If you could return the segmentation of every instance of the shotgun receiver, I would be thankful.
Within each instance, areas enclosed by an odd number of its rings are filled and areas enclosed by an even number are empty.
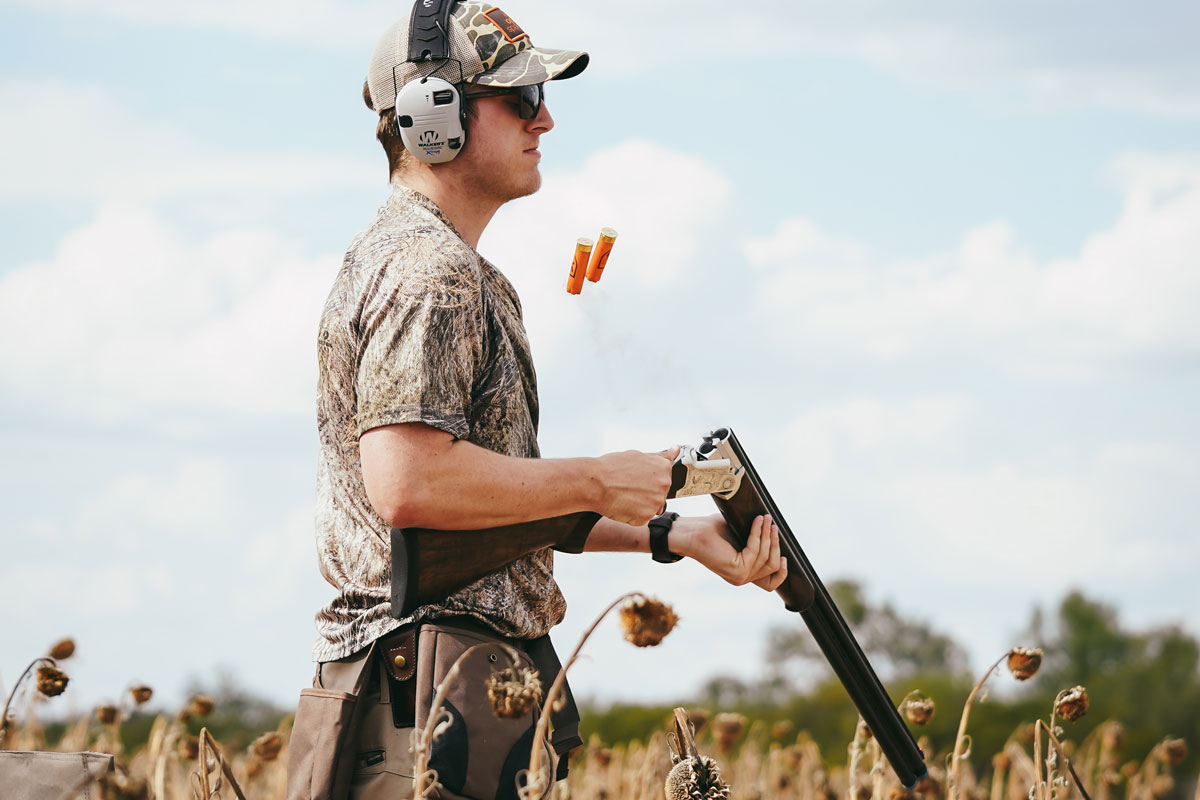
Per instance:
[[[780,549],[788,564],[788,577],[777,590],[787,609],[800,614],[904,786],[911,789],[927,773],[922,754],[895,707],[732,430],[721,427],[703,438],[698,448],[683,448],[672,469],[672,485],[667,499],[710,493],[739,546],[744,547],[754,518],[766,512],[778,527]],[[582,552],[587,536],[601,516],[593,512],[582,512],[538,521],[475,531],[439,531],[428,529],[391,529],[392,586],[392,614],[403,619],[418,606],[437,601],[525,555],[549,546],[564,552]]]

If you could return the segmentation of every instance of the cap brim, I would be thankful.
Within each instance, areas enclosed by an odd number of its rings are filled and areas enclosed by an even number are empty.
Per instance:
[[[557,50],[533,47],[524,50],[502,62],[492,69],[468,79],[471,84],[502,87],[530,85],[573,77],[582,72],[588,64],[589,58],[587,52],[579,51]]]

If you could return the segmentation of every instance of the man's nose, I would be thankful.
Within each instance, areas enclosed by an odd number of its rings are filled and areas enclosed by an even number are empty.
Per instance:
[[[555,123],[549,111],[547,104],[544,99],[540,106],[538,114],[530,121],[534,130],[541,132],[547,132],[553,128]]]

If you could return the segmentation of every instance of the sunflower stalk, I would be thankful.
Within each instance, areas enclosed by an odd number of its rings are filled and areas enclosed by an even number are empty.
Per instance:
[[[535,734],[528,770],[524,772],[525,782],[520,791],[521,800],[535,800],[544,796],[554,784],[548,764],[544,764],[544,751],[547,740],[548,726],[552,710],[558,710],[561,706],[560,696],[565,685],[567,673],[577,660],[584,645],[604,618],[616,607],[635,598],[639,598],[647,605],[650,600],[641,592],[630,592],[619,597],[601,612],[584,633],[552,684],[545,698]],[[657,639],[661,639],[675,622],[674,615],[667,608],[666,613],[670,620],[669,624]],[[626,638],[639,646],[644,646],[630,636],[635,631],[628,631]],[[658,644],[654,641],[645,644]]]
[[[57,668],[57,662],[51,657],[39,657],[32,661],[14,684],[6,699],[3,709],[0,713],[0,747],[4,744],[9,728],[7,724],[8,714],[12,702],[23,683],[30,675],[34,669],[44,662],[49,664],[52,668]]]
[[[245,796],[240,787],[222,753],[207,727],[203,727],[199,736],[198,771],[192,775],[198,782],[199,795],[202,800],[209,800],[220,793],[222,775],[227,780],[238,800],[246,800]],[[210,764],[214,759],[219,767],[216,784],[210,782]]]

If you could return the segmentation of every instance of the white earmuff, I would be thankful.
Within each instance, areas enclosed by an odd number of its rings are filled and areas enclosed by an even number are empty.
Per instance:
[[[465,141],[465,132],[462,119],[462,104],[459,90],[452,84],[439,78],[426,77],[404,84],[396,96],[395,115],[401,138],[405,146],[416,159],[424,163],[442,163],[450,161],[460,152]]]

